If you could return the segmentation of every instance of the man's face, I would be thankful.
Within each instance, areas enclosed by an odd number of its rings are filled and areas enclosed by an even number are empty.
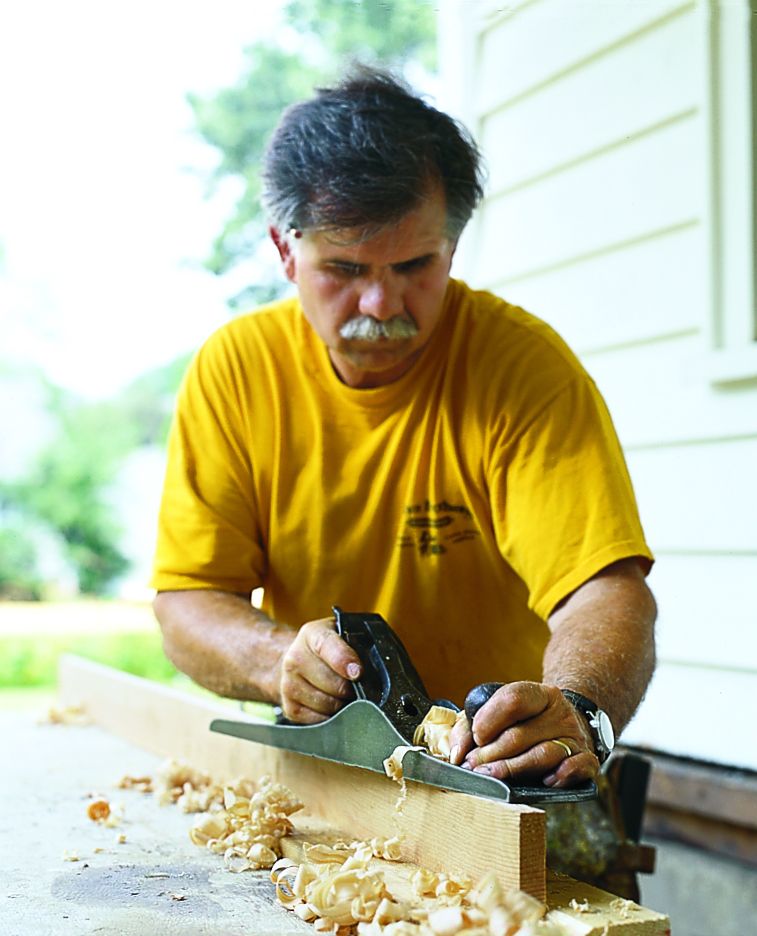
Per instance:
[[[287,277],[296,284],[305,316],[327,347],[335,370],[342,381],[351,387],[373,387],[391,383],[410,369],[427,343],[439,321],[455,245],[445,233],[446,219],[444,195],[436,190],[416,209],[392,226],[371,237],[360,239],[360,231],[306,231],[299,237],[272,231]]]

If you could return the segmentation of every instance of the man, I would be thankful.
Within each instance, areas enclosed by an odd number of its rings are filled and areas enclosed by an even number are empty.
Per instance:
[[[464,129],[385,74],[365,70],[285,112],[269,146],[264,170],[265,202],[284,272],[299,294],[227,323],[200,350],[183,384],[171,437],[154,579],[156,608],[169,658],[196,681],[222,695],[280,703],[289,719],[309,724],[325,719],[350,699],[361,660],[336,634],[329,607],[379,612],[399,633],[431,694],[461,703],[468,689],[489,679],[505,683],[469,725],[461,718],[453,733],[453,761],[476,771],[564,788],[595,775],[613,743],[596,710],[606,712],[617,734],[627,724],[642,697],[654,667],[654,602],[644,580],[653,560],[641,529],[621,450],[599,393],[567,347],[545,324],[489,293],[475,292],[449,275],[457,241],[482,193],[479,153]],[[251,591],[264,588],[262,611],[250,605]]]

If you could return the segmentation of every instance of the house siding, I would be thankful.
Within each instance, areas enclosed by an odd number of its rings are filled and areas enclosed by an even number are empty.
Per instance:
[[[480,141],[489,169],[488,195],[462,240],[454,273],[523,306],[551,323],[575,349],[607,399],[631,470],[645,528],[658,561],[649,579],[659,603],[658,669],[644,703],[623,737],[626,742],[711,761],[757,769],[757,744],[745,743],[744,720],[750,723],[757,692],[757,350],[754,322],[754,157],[745,128],[752,117],[748,0],[680,3],[661,0],[527,0],[507,3],[447,0],[440,12],[443,105],[459,115]]]

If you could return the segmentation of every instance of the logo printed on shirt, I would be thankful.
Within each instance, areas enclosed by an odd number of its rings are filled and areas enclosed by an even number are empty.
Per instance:
[[[468,525],[473,522],[473,515],[465,505],[457,505],[444,500],[435,503],[425,500],[424,502],[408,505],[404,509],[405,516],[404,529],[398,540],[399,548],[415,548],[421,556],[426,557],[445,554],[450,546],[477,538],[481,534],[475,527]]]

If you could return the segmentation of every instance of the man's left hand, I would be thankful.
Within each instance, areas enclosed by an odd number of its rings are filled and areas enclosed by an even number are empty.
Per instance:
[[[599,761],[595,753],[589,728],[581,714],[570,704],[557,687],[535,682],[519,681],[504,685],[478,710],[470,726],[464,712],[460,713],[451,735],[451,763],[506,781],[540,781],[550,787],[570,787],[594,778],[599,774]]]

